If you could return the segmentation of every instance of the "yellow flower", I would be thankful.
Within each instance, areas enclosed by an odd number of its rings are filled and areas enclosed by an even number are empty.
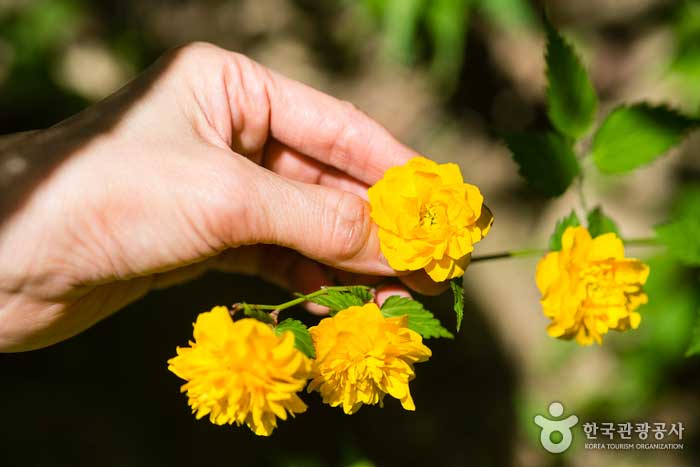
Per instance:
[[[376,304],[369,303],[362,306],[354,306],[341,311],[332,317],[324,319],[316,326],[309,329],[316,349],[317,357],[313,366],[308,391],[319,390],[324,402],[334,407],[341,405],[345,414],[353,414],[364,404],[382,404],[386,393],[398,399],[405,410],[415,410],[408,384],[415,376],[413,364],[427,360],[431,355],[430,349],[422,344],[422,336],[406,327],[407,316],[384,318]]]
[[[637,329],[642,318],[636,309],[648,299],[642,288],[649,274],[649,267],[637,259],[625,258],[622,241],[613,233],[606,233],[593,239],[585,227],[570,227],[562,234],[562,251],[549,253],[538,263],[536,275],[537,285],[543,296],[541,301],[545,315],[552,320],[547,329],[550,336],[565,339],[575,338],[579,344],[590,345],[595,340],[598,344],[602,344],[602,335],[611,330],[624,331],[630,328]]]
[[[455,164],[438,164],[423,157],[415,157],[405,165],[389,169],[381,180],[369,189],[368,194],[371,207],[371,217],[379,227],[380,248],[394,270],[412,271],[424,269],[435,282],[462,276],[469,262],[473,246],[487,235],[493,221],[492,213],[483,205],[483,197],[476,186],[464,183],[460,168]]]
[[[294,347],[294,335],[288,331],[279,336],[267,325],[251,318],[246,318],[233,322],[226,307],[219,306],[198,316],[194,328],[194,342],[189,343],[190,347],[177,348],[177,356],[168,361],[170,371],[188,382],[182,386],[182,391],[187,392],[189,403],[198,420],[209,414],[210,421],[218,425],[235,423],[239,425],[245,423],[256,435],[269,436],[277,424],[276,416],[285,421],[288,413],[293,416],[306,410],[306,404],[295,394],[305,386],[311,367],[310,360]]]

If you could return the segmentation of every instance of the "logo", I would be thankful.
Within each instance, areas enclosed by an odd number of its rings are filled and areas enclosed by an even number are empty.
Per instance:
[[[534,423],[541,427],[540,442],[545,450],[551,453],[556,454],[562,453],[570,447],[573,438],[571,429],[578,423],[578,417],[573,414],[566,418],[559,420],[553,420],[539,414],[534,417]],[[549,415],[556,419],[562,416],[564,412],[564,408],[561,403],[555,401],[550,404],[548,408]],[[558,442],[551,441],[553,433],[559,433],[561,437]]]

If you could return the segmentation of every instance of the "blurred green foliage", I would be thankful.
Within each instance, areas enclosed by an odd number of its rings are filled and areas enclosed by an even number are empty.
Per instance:
[[[472,15],[482,16],[498,28],[532,28],[536,23],[536,16],[527,0],[364,0],[364,6],[377,21],[385,37],[387,54],[407,64],[414,64],[423,60],[428,60],[430,73],[443,94],[448,95],[454,92],[464,61],[466,51],[469,22]]]
[[[687,187],[683,193],[679,201],[674,208],[671,222],[657,227],[657,234],[664,244],[668,247],[670,256],[680,263],[690,266],[700,266],[700,190],[696,187]]]
[[[671,223],[657,227],[661,239],[668,245],[669,250],[666,259],[668,267],[661,271],[666,271],[669,279],[665,284],[652,289],[657,295],[657,304],[651,301],[651,292],[649,308],[660,309],[664,306],[664,301],[669,301],[677,308],[682,308],[697,315],[694,326],[690,323],[685,323],[676,329],[675,340],[685,341],[677,337],[687,335],[692,328],[687,349],[686,356],[700,354],[700,286],[700,256],[699,252],[700,235],[687,237],[689,232],[698,232],[700,221],[700,184],[690,184],[682,188],[671,210],[671,218],[676,220]],[[673,228],[671,232],[663,231],[669,227]],[[662,330],[665,325],[661,324]],[[665,239],[668,234],[669,238]]]
[[[53,76],[58,54],[69,41],[74,38],[82,17],[82,9],[79,3],[69,0],[40,0],[16,9],[0,10],[0,41],[10,45],[9,57],[5,72],[6,79],[0,82],[0,107],[14,111],[19,107],[18,103],[34,100],[55,103],[44,112],[48,119],[57,117],[60,111],[75,112],[85,106],[84,99],[60,87]]]
[[[0,36],[14,46],[14,66],[18,69],[34,70],[41,69],[46,58],[58,49],[64,46],[76,33],[82,17],[83,7],[75,0],[43,0],[35,2],[30,2],[27,7],[14,11],[10,10],[0,17]]]
[[[109,2],[98,3],[81,0],[27,0],[6,5],[0,4],[0,106],[5,112],[0,114],[0,128],[9,131],[48,126],[79,111],[89,104],[91,99],[66,86],[59,77],[61,65],[69,48],[73,45],[88,41],[95,40],[120,62],[132,69],[141,69],[151,62],[161,51],[147,39],[148,31],[139,28],[141,24],[129,18],[115,5]],[[42,112],[38,112],[26,103],[39,102],[43,104]],[[83,72],[88,74],[93,71],[88,69]]]
[[[694,112],[700,111],[700,88],[697,84],[700,80],[700,0],[679,0],[673,16],[673,25],[675,49],[670,68],[670,72],[680,78],[682,88],[691,101]]]

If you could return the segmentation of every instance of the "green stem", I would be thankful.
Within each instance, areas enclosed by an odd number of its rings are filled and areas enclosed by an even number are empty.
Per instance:
[[[351,290],[355,287],[363,287],[361,286],[329,286],[308,294],[294,294],[298,297],[278,305],[250,304],[234,304],[234,311],[243,307],[249,307],[255,310],[268,311],[275,311],[279,312],[317,297],[325,294],[329,291],[333,290],[341,292]],[[535,249],[525,249],[502,252],[479,256],[471,257],[471,263],[481,262],[501,259],[534,256],[540,256],[550,251],[546,249],[537,248]],[[659,244],[655,238],[639,238],[623,240],[625,245],[634,246],[655,246]]]
[[[317,291],[307,294],[303,294],[297,293],[297,298],[278,305],[250,304],[244,304],[248,307],[259,310],[271,310],[269,311],[277,310],[278,312],[302,303],[311,299],[327,293],[328,291],[333,290],[342,292],[351,290],[354,287],[362,287],[360,286],[327,286],[329,287],[324,287]]]
[[[532,256],[541,255],[547,252],[547,250],[541,249],[525,249],[521,250],[510,251],[481,256],[471,257],[471,263],[501,259],[510,258]]]
[[[623,239],[623,243],[627,246],[658,246],[660,245],[657,239],[653,237],[648,238],[643,238]]]
[[[502,259],[511,258],[543,255],[549,251],[545,249],[521,249],[523,250],[518,250],[502,252],[486,255],[471,257],[471,263]],[[633,239],[622,239],[625,246],[658,246],[659,244],[655,238],[635,238]]]
[[[577,189],[580,205],[584,212],[588,212],[588,208],[584,190],[584,180],[582,172],[577,178]]]

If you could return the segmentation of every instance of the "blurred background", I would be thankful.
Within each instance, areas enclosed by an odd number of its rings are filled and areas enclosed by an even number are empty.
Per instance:
[[[351,417],[321,404],[317,394],[305,395],[310,411],[280,426],[270,439],[256,437],[246,429],[214,426],[191,416],[177,378],[166,370],[166,361],[190,336],[193,317],[212,306],[240,301],[270,303],[287,298],[286,292],[251,278],[212,273],[189,284],[151,294],[83,334],[49,349],[0,357],[0,466],[175,466],[196,465],[389,467],[394,466],[700,466],[700,358],[684,357],[700,298],[698,270],[681,267],[653,249],[637,247],[627,253],[650,261],[649,304],[643,308],[640,330],[606,336],[604,345],[587,348],[548,338],[534,280],[535,258],[473,264],[465,276],[467,303],[463,330],[454,341],[429,341],[435,356],[417,367],[418,378],[411,384],[418,411],[405,413],[393,398],[384,408],[366,407]],[[546,7],[554,23],[577,46],[601,97],[601,115],[623,101],[667,102],[695,116],[700,108],[700,1],[664,0],[581,0],[555,1],[505,0],[156,0],[150,1],[0,0],[0,134],[49,126],[115,91],[168,48],[201,39],[244,53],[282,73],[356,104],[416,151],[442,162],[459,162],[467,181],[480,187],[497,220],[490,236],[479,245],[478,253],[544,246],[556,220],[577,204],[575,192],[552,201],[539,196],[525,185],[498,135],[506,131],[546,127],[542,16]],[[673,211],[700,203],[700,135],[691,135],[682,146],[650,166],[623,177],[601,176],[587,166],[585,191],[590,205],[601,202],[627,238],[646,236]],[[548,455],[538,443],[539,431],[531,419],[556,399],[583,422],[684,422],[683,451],[586,451],[579,427],[571,450],[560,456]],[[447,326],[455,325],[449,297],[423,300]]]

